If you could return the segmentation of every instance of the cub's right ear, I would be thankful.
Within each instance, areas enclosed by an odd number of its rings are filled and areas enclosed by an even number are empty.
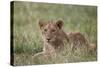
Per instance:
[[[60,29],[61,29],[63,25],[63,21],[62,20],[58,20],[56,23],[56,24],[59,28]]]
[[[39,20],[39,25],[40,29],[42,29],[44,25],[44,21],[43,20]]]

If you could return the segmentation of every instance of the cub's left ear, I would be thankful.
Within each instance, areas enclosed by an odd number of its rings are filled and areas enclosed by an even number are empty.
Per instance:
[[[60,29],[61,29],[63,25],[63,21],[62,20],[58,20],[56,23],[56,24],[59,28]]]

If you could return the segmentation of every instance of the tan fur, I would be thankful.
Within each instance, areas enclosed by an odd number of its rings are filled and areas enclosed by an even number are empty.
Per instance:
[[[35,56],[37,56],[41,54],[47,57],[47,56],[51,56],[55,57],[58,55],[56,54],[60,52],[63,51],[64,46],[64,42],[65,40],[72,45],[72,48],[70,49],[75,49],[80,47],[83,46],[87,46],[88,48],[88,43],[84,36],[84,34],[83,36],[80,32],[76,32],[72,33],[73,32],[69,33],[66,33],[62,30],[63,22],[62,20],[59,20],[55,22],[53,21],[46,21],[48,22],[43,21],[39,21],[39,25],[41,30],[44,42],[44,46],[43,51],[44,52],[36,54]]]
[[[67,34],[69,41],[69,42],[71,46],[72,51],[73,50],[83,47],[87,49],[88,49],[88,44],[87,40],[84,36],[84,35],[79,32],[70,32],[72,33],[67,33]]]

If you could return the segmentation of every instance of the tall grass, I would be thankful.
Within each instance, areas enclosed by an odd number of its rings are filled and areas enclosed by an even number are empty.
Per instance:
[[[33,59],[32,59],[34,54],[35,54],[42,51],[43,45],[43,41],[41,36],[41,32],[39,28],[38,23],[39,19],[52,20],[54,20],[63,19],[64,23],[64,31],[67,32],[74,32],[78,31],[85,35],[85,36],[89,42],[94,43],[96,44],[97,40],[97,29],[96,31],[97,25],[97,7],[95,6],[87,6],[75,5],[57,4],[39,3],[27,2],[23,2],[15,1],[14,4],[14,23],[14,30],[13,28],[14,34],[13,32],[14,40],[14,48],[14,65],[19,65],[36,64],[45,64],[45,61],[37,61],[37,63],[34,63]],[[61,55],[61,59],[49,60],[48,63],[57,63],[58,60],[58,63],[67,62],[73,62],[90,61],[95,61],[96,59],[96,55],[86,56],[82,57],[82,53],[81,56],[77,56],[77,54],[69,53],[67,52],[63,59]],[[67,58],[67,60],[65,61],[61,61],[65,59],[65,58]]]

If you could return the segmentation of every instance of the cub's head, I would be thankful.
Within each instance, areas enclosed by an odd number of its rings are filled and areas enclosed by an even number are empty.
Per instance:
[[[43,39],[47,42],[50,43],[52,43],[56,41],[58,36],[59,36],[59,33],[62,28],[63,24],[63,21],[61,20],[59,20],[55,22],[51,21],[46,21],[48,22],[42,21],[40,19],[39,24],[39,26],[42,32]]]

